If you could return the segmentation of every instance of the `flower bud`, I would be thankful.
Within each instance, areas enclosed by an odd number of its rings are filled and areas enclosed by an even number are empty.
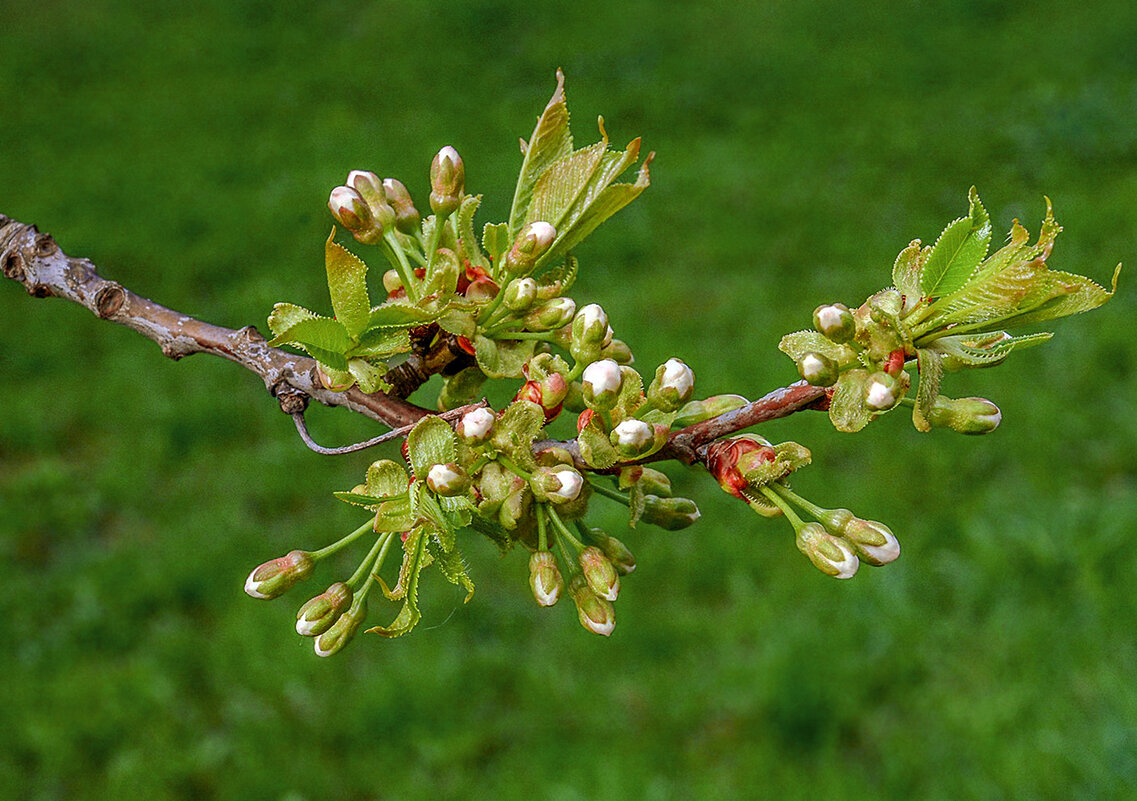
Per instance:
[[[605,536],[598,546],[608,558],[619,575],[626,575],[632,573],[636,568],[636,560],[634,556],[624,543],[615,537]],[[591,529],[595,533],[598,529]]]
[[[398,230],[405,234],[412,235],[420,231],[421,217],[406,187],[398,179],[386,178],[382,183],[387,199],[395,211],[395,224]]]
[[[879,566],[893,561],[900,555],[900,544],[888,527],[880,522],[854,518],[845,526],[844,537],[856,550],[862,559],[872,565]]]
[[[529,309],[535,301],[537,296],[537,285],[534,279],[527,277],[513,279],[506,286],[503,302],[507,309],[516,312],[523,312]]]
[[[470,483],[469,477],[463,468],[454,463],[441,463],[433,465],[429,470],[426,479],[426,484],[431,491],[440,496],[451,497],[463,494],[468,490]]]
[[[643,467],[638,483],[646,494],[656,495],[662,497],[670,497],[672,492],[671,482],[668,476],[660,471],[647,467]]]
[[[262,599],[272,599],[281,595],[298,582],[310,576],[316,564],[309,552],[294,550],[284,556],[269,561],[255,568],[248,576],[244,586],[245,592],[253,598]]]
[[[672,424],[675,428],[684,428],[746,405],[750,402],[744,396],[733,394],[725,394],[712,396],[702,400],[690,401],[680,409]]]
[[[806,523],[797,531],[796,542],[798,549],[809,558],[814,565],[825,574],[840,579],[847,579],[855,575],[859,566],[859,561],[849,544],[842,539],[830,535],[820,523]]]
[[[470,445],[479,445],[485,443],[491,437],[496,419],[496,415],[489,408],[481,407],[466,413],[458,422],[455,428],[456,435]]]
[[[346,186],[338,186],[331,191],[328,202],[329,209],[335,219],[355,236],[358,241],[367,244],[374,244],[381,240],[382,226],[378,224],[369,205],[356,189]]]
[[[396,269],[390,269],[384,272],[382,279],[383,286],[389,295],[399,290],[404,288],[401,277]]]
[[[799,373],[806,382],[814,386],[829,387],[836,383],[840,375],[838,364],[826,355],[818,352],[807,352],[801,356],[796,365]]]
[[[373,172],[354,170],[349,173],[346,184],[357,191],[368,205],[378,226],[387,231],[395,222],[395,212],[389,203],[381,181]]]
[[[471,302],[482,304],[487,303],[497,296],[500,290],[497,284],[491,279],[487,277],[480,277],[469,283],[464,296]]]
[[[558,504],[568,503],[575,500],[579,497],[584,486],[584,478],[573,467],[564,465],[547,468],[538,468],[530,483],[533,490],[538,499]]]
[[[327,389],[334,392],[343,392],[351,388],[355,383],[356,379],[350,372],[331,369],[317,363],[316,370],[316,374],[320,384]]]
[[[340,616],[328,629],[316,637],[314,644],[314,650],[318,657],[326,657],[336,653],[348,644],[354,637],[366,616],[367,609],[365,596],[357,596],[347,611]]]
[[[700,516],[700,512],[697,506],[692,500],[684,498],[663,498],[653,495],[647,495],[641,520],[668,530],[680,530],[689,526],[698,520]]]
[[[457,151],[452,146],[444,146],[433,159],[430,171],[431,192],[430,197],[431,208],[441,217],[447,217],[458,208],[464,188],[465,175],[463,162]]]
[[[352,589],[344,582],[337,582],[329,587],[325,592],[311,599],[300,608],[297,614],[296,631],[302,636],[317,636],[327,631],[351,604],[353,597]]]
[[[607,314],[600,305],[594,303],[587,305],[578,311],[573,321],[572,334],[574,344],[590,345],[599,350],[603,345],[603,340],[610,329]]]
[[[582,573],[590,589],[598,596],[609,601],[615,601],[619,593],[619,577],[612,563],[600,548],[593,546],[588,546],[579,554],[578,560]]]
[[[946,427],[958,432],[970,435],[979,435],[989,433],[997,428],[1001,421],[1001,411],[992,401],[983,398],[975,397],[956,399],[938,396],[928,417],[929,422],[935,427]]]
[[[629,418],[618,424],[611,433],[609,437],[611,443],[617,450],[621,458],[625,460],[632,460],[648,455],[654,448],[655,442],[654,429],[649,423],[633,418]]]
[[[819,517],[819,521],[829,532],[835,536],[844,536],[848,526],[856,517],[849,509],[839,508],[837,509],[825,510]]]
[[[894,407],[903,395],[900,382],[894,377],[883,371],[877,371],[870,376],[866,386],[865,405],[873,411],[885,411]]]
[[[814,328],[834,343],[841,344],[848,342],[854,337],[856,330],[854,316],[844,304],[836,303],[817,307],[813,314]]]
[[[559,598],[564,588],[563,580],[554,556],[549,551],[537,551],[531,555],[529,562],[530,576],[529,580],[531,589],[535,598],[540,606],[546,607],[554,605]]]
[[[550,223],[543,221],[535,221],[524,227],[511,248],[505,255],[502,263],[506,272],[514,276],[526,275],[534,269],[538,259],[548,251],[557,236],[556,230]]]
[[[676,358],[671,358],[658,368],[652,382],[647,391],[647,399],[663,412],[676,411],[692,397],[694,385],[694,373],[684,362]]]
[[[581,382],[584,401],[588,406],[596,408],[610,408],[616,403],[623,380],[621,367],[614,361],[609,358],[591,363],[583,372]]]
[[[528,330],[538,332],[555,330],[563,327],[571,321],[576,310],[575,302],[571,298],[565,297],[558,297],[544,302],[533,307],[524,318],[525,326]]]
[[[604,346],[601,351],[601,357],[613,360],[619,364],[624,365],[631,365],[634,361],[634,357],[627,343],[618,339],[613,339],[609,344]]]
[[[591,590],[583,576],[578,574],[573,580],[570,585],[569,591],[578,609],[578,615],[581,625],[589,631],[604,636],[610,636],[615,627],[614,609],[610,601],[598,596]]]
[[[749,485],[740,462],[745,457],[747,463],[751,465],[756,461],[774,461],[777,454],[766,438],[751,434],[744,434],[732,438],[715,441],[708,447],[706,461],[708,469],[725,492],[745,500],[743,492]]]

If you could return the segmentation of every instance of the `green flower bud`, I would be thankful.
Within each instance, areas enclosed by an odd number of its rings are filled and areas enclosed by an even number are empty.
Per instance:
[[[624,543],[615,537],[608,536],[598,545],[611,562],[619,575],[626,575],[632,573],[636,568],[636,560],[634,556]]]
[[[315,563],[310,553],[299,550],[293,550],[284,556],[269,561],[255,568],[248,576],[244,586],[245,592],[253,598],[262,599],[272,599],[280,596],[297,583],[309,577],[314,569]]]
[[[943,396],[937,396],[928,419],[932,426],[949,428],[960,433],[971,435],[980,435],[992,432],[998,427],[1001,421],[1001,411],[992,401],[983,398],[973,397],[954,399]]]
[[[676,411],[692,397],[694,386],[694,372],[683,362],[676,358],[672,358],[658,367],[653,380],[646,393],[647,399],[659,409],[665,412]]]
[[[647,495],[641,520],[668,530],[681,530],[691,525],[699,519],[700,512],[697,506],[692,500],[684,498],[663,498],[653,495]]]
[[[581,382],[583,398],[588,407],[604,409],[611,408],[617,401],[622,384],[623,378],[621,367],[614,361],[609,359],[605,359],[591,363],[583,372]]]
[[[317,636],[326,632],[351,604],[353,597],[352,589],[344,582],[337,582],[329,587],[325,592],[311,599],[300,608],[297,614],[296,631],[302,636]]]
[[[327,389],[334,392],[343,392],[351,388],[355,384],[356,379],[350,372],[335,370],[324,365],[318,363],[316,367],[316,372],[317,378],[320,384]]]
[[[844,538],[852,545],[863,560],[874,566],[880,566],[893,561],[900,555],[900,544],[888,527],[882,523],[858,518],[853,518],[845,527]]]
[[[702,400],[694,400],[689,402],[681,408],[672,425],[677,428],[684,428],[744,406],[749,403],[748,399],[740,395],[730,394],[712,396]]]
[[[346,184],[354,188],[361,195],[368,205],[377,224],[386,231],[395,223],[395,211],[388,202],[382,183],[378,177],[372,172],[356,170],[349,173]]]
[[[491,279],[487,277],[479,277],[470,283],[465,292],[465,297],[471,302],[479,304],[484,304],[488,303],[496,297],[500,290],[497,284]]]
[[[534,279],[527,277],[513,279],[506,285],[503,303],[510,310],[516,312],[524,312],[533,306],[537,296],[537,285]]]
[[[818,306],[813,314],[814,328],[830,340],[838,344],[843,344],[852,340],[856,332],[854,316],[844,304],[836,303]]]
[[[634,418],[628,418],[617,425],[609,436],[610,441],[623,460],[633,460],[647,455],[655,449],[655,432],[652,425]]]
[[[814,566],[827,575],[842,579],[849,579],[857,572],[859,561],[849,544],[842,539],[829,534],[820,523],[806,523],[797,531],[796,542],[798,549],[810,559]]]
[[[546,221],[535,221],[524,227],[511,248],[505,255],[502,263],[506,272],[514,276],[526,275],[533,270],[538,259],[547,252],[557,237],[556,229]]]
[[[819,521],[829,532],[835,536],[844,536],[848,525],[855,519],[855,516],[850,510],[842,508],[825,510],[823,514],[819,516]]]
[[[610,359],[621,365],[631,365],[634,361],[634,357],[627,343],[618,339],[614,339],[608,344],[603,347],[600,354],[602,358]]]
[[[813,386],[828,387],[836,383],[840,374],[838,364],[833,360],[821,353],[815,352],[806,352],[797,362],[797,369],[804,380]]]
[[[580,496],[584,486],[584,480],[580,473],[573,467],[566,465],[559,465],[551,467],[539,467],[529,484],[538,500],[550,502],[556,504],[564,504],[575,500]]]
[[[563,327],[571,321],[576,309],[575,303],[571,298],[563,297],[557,297],[539,304],[533,307],[524,318],[525,326],[528,330],[538,332],[555,330]]]
[[[625,490],[636,484],[647,494],[655,495],[661,497],[671,497],[672,492],[671,483],[669,477],[660,471],[641,465],[635,465],[620,469],[619,484],[621,490]]]
[[[406,187],[398,179],[386,178],[382,183],[387,199],[395,211],[395,224],[398,230],[407,235],[413,235],[421,230],[421,217]]]
[[[367,610],[365,596],[357,596],[347,611],[340,616],[328,629],[316,637],[314,644],[314,650],[317,656],[324,657],[330,656],[339,651],[353,639],[365,618]]]
[[[572,330],[573,344],[590,346],[598,351],[603,347],[603,340],[610,329],[607,314],[601,306],[593,303],[587,305],[578,311],[573,321]]]
[[[620,586],[618,573],[612,563],[601,549],[594,546],[588,546],[578,556],[578,562],[589,588],[598,596],[609,601],[615,601],[618,597]]]
[[[610,636],[615,626],[614,609],[610,601],[598,596],[591,590],[583,576],[579,574],[570,583],[569,591],[578,609],[578,617],[582,626],[591,632],[604,636]]]
[[[373,244],[379,242],[382,236],[382,227],[375,219],[371,208],[356,189],[346,186],[338,186],[332,190],[329,196],[328,206],[334,218],[349,231],[360,243]]]
[[[865,406],[874,411],[886,411],[896,406],[905,393],[905,388],[900,380],[882,371],[877,371],[870,376],[865,388]]]
[[[492,435],[497,416],[490,409],[482,407],[467,413],[460,419],[455,428],[456,435],[470,445],[479,445],[488,441]]]
[[[430,176],[431,187],[430,204],[435,213],[441,217],[447,217],[458,208],[464,188],[465,175],[463,162],[457,151],[452,146],[444,146],[432,161]]]
[[[537,551],[531,555],[529,563],[530,577],[530,587],[537,602],[540,606],[547,607],[554,605],[559,598],[564,588],[564,582],[554,557],[549,551]]]
[[[426,483],[429,489],[436,494],[445,497],[451,497],[463,494],[467,491],[470,485],[470,478],[463,468],[454,463],[441,463],[433,465],[429,470],[426,479]]]

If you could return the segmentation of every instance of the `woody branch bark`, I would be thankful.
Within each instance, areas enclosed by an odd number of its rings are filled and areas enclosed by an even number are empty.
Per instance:
[[[410,424],[431,412],[399,398],[380,393],[366,394],[354,388],[346,392],[332,392],[323,387],[315,376],[316,361],[269,346],[253,325],[235,330],[200,321],[133,293],[116,282],[102,278],[89,260],[72,258],[63,253],[50,235],[39,233],[36,228],[0,215],[0,266],[5,277],[20,282],[33,297],[61,297],[80,304],[100,318],[126,326],[159,344],[163,354],[175,360],[197,353],[208,353],[233,361],[258,375],[286,413],[302,412],[310,398],[329,406],[343,406],[394,428]]]

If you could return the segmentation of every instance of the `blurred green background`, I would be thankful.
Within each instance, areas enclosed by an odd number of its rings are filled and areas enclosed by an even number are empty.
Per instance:
[[[609,641],[584,633],[569,606],[539,610],[528,595],[524,559],[477,540],[466,549],[479,590],[472,604],[431,573],[422,627],[403,641],[363,636],[338,658],[320,661],[291,629],[298,596],[266,605],[245,598],[241,583],[252,566],[294,547],[318,547],[358,522],[329,492],[352,486],[373,454],[328,458],[308,453],[254,376],[216,358],[165,361],[152,343],[63,302],[30,300],[16,284],[0,282],[0,632],[0,797],[16,799],[608,799],[829,798],[961,799],[1126,798],[1137,783],[1137,558],[1129,541],[1137,521],[1132,278],[1123,275],[1123,294],[1100,312],[1062,322],[1052,345],[1015,355],[1002,368],[949,378],[950,395],[985,394],[1003,406],[1004,426],[993,436],[917,435],[901,413],[854,437],[833,432],[821,414],[771,424],[768,436],[803,440],[816,460],[794,485],[808,497],[890,522],[905,547],[899,563],[843,583],[824,578],[797,553],[787,525],[759,519],[700,475],[670,470],[678,491],[699,499],[705,520],[681,533],[642,529],[626,537],[641,561],[617,604],[618,628]],[[0,212],[51,231],[69,254],[92,258],[104,275],[177,309],[232,327],[262,322],[277,299],[326,308],[322,263],[327,191],[357,166],[402,178],[425,207],[429,158],[445,143],[464,154],[470,191],[486,193],[481,223],[506,216],[524,136],[565,68],[578,142],[591,143],[601,112],[616,144],[640,134],[657,154],[651,190],[584,245],[577,299],[601,302],[646,369],[675,354],[697,370],[700,393],[762,393],[797,377],[775,344],[824,301],[856,303],[887,282],[893,257],[913,236],[932,240],[976,183],[1001,232],[1018,216],[1035,232],[1048,193],[1066,230],[1050,263],[1106,281],[1116,261],[1137,262],[1137,7],[1134,3],[880,2],[311,3],[219,0],[189,4],[5,0],[0,18]],[[318,437],[340,443],[375,431],[362,417],[318,408],[310,417]]]

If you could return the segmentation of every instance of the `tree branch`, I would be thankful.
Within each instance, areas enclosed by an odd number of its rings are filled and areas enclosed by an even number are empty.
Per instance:
[[[71,258],[61,251],[51,236],[39,233],[36,228],[0,215],[0,264],[4,277],[20,282],[33,297],[61,297],[82,305],[100,318],[126,326],[159,344],[164,355],[176,360],[195,353],[207,353],[226,358],[257,374],[287,414],[303,411],[310,398],[329,406],[343,406],[394,428],[409,425],[431,412],[399,398],[379,393],[367,394],[354,387],[346,392],[333,392],[323,387],[316,376],[316,361],[269,346],[253,325],[236,330],[206,323],[158,304],[98,275],[89,260]]]

